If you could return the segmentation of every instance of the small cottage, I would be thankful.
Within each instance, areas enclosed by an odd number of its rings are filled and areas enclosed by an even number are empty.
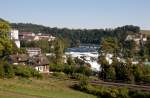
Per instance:
[[[30,66],[32,66],[41,73],[49,73],[49,62],[46,56],[42,54],[39,55],[35,56],[34,56],[30,58],[28,62]]]
[[[9,63],[15,65],[20,65],[18,64],[22,65],[26,65],[26,64],[28,60],[28,55],[24,54],[12,54],[14,55],[9,55],[8,59]]]

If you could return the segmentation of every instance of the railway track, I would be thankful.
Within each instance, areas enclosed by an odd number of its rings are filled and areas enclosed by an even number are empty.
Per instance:
[[[126,87],[132,90],[139,90],[146,91],[150,92],[150,85],[138,85],[132,84],[118,83],[109,82],[97,81],[91,81],[91,84],[94,85],[102,85],[112,87]]]

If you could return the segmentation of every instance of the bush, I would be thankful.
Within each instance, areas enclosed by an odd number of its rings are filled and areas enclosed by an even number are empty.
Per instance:
[[[42,76],[37,70],[30,67],[29,67],[32,77],[36,77],[36,78],[40,79],[44,78]]]
[[[74,87],[74,89],[76,89],[84,92],[98,96],[98,98],[131,98],[129,96],[129,92],[127,88],[116,88],[101,86],[96,86],[90,85],[86,79],[82,79],[82,81],[81,79],[78,85],[76,84]],[[136,98],[140,98],[142,97],[138,97]]]
[[[118,97],[121,98],[129,98],[129,90],[126,88],[119,88],[119,92]]]
[[[62,72],[64,70],[64,66],[62,65],[56,64],[52,64],[49,66],[50,70],[50,71],[57,72]]]
[[[150,93],[148,92],[136,91],[132,91],[128,94],[132,97],[130,98],[150,98]]]
[[[50,65],[50,71],[57,72],[63,72],[67,74],[72,75],[74,73],[79,73],[83,74],[87,76],[90,76],[92,72],[90,68],[82,66],[81,67],[77,67],[72,65],[52,65],[54,64]]]
[[[14,65],[15,74],[16,76],[20,76],[25,78],[34,77],[38,78],[42,78],[42,75],[37,71],[31,67],[19,65],[15,66]]]
[[[76,73],[80,73],[86,75],[86,76],[90,76],[92,72],[90,68],[82,66],[80,68],[79,66],[76,70]]]
[[[14,70],[12,66],[13,65],[10,65],[6,63],[5,63],[3,67],[4,67],[5,77],[7,78],[11,78],[15,76]]]
[[[0,78],[10,78],[14,77],[14,71],[12,65],[9,64],[5,61],[1,61],[0,64]]]
[[[73,73],[71,76],[72,79],[83,80],[81,79],[86,79],[87,81],[88,77],[83,74],[79,73]]]
[[[30,71],[28,67],[20,65],[18,65],[14,67],[15,73],[15,75],[23,77],[28,78],[32,76]]]
[[[72,75],[76,70],[76,67],[72,65],[64,65],[64,70],[63,71],[64,73]]]
[[[67,77],[66,76],[63,72],[55,72],[54,71],[53,76],[63,78]]]
[[[0,78],[4,78],[5,72],[4,74],[4,69],[3,64],[0,63]]]

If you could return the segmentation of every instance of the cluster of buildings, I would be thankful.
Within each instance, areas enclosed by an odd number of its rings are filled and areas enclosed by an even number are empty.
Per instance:
[[[42,54],[41,49],[39,48],[34,48],[30,47],[32,48],[26,48],[26,50],[27,54],[16,54],[10,55],[8,59],[9,63],[13,64],[14,65],[25,65],[34,67],[35,69],[41,73],[49,73],[49,61],[47,57],[45,56],[47,55]],[[36,41],[43,40],[52,41],[56,38],[48,34],[43,34],[39,33],[37,34],[30,32],[21,32],[20,34],[18,30],[11,30],[11,32],[9,34],[10,39],[13,40],[17,47],[18,48],[20,48],[20,41]]]
[[[29,41],[34,41],[45,40],[52,41],[56,38],[53,36],[48,34],[44,34],[40,33],[36,34],[31,32],[22,32],[18,34],[20,35],[19,36],[20,40]]]

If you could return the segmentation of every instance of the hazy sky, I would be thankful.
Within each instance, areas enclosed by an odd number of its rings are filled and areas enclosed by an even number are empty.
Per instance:
[[[33,23],[40,24],[52,27],[56,27],[81,28],[91,28],[113,28],[117,26],[128,25],[137,25],[139,26],[143,29],[150,29],[150,0],[0,0],[0,17],[5,19],[11,22],[17,22]]]

